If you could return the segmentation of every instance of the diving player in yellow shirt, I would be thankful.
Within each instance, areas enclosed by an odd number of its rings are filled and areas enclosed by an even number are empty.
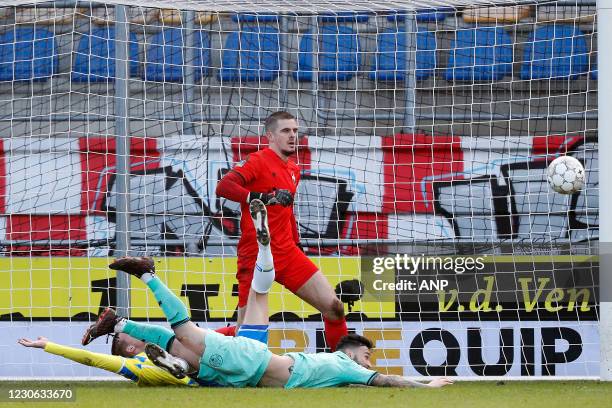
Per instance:
[[[209,384],[199,383],[188,377],[179,380],[163,369],[156,366],[148,359],[144,352],[145,343],[132,338],[122,332],[114,338],[111,351],[113,355],[92,352],[79,348],[75,348],[54,343],[43,337],[38,337],[37,341],[25,338],[19,339],[18,343],[26,347],[42,349],[50,354],[54,354],[85,365],[98,368],[118,374],[134,382],[140,386],[163,386],[168,385],[175,386],[180,385],[193,386],[204,385],[211,386],[216,384]]]

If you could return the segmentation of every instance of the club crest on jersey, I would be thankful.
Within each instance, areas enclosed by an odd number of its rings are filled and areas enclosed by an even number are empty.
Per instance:
[[[295,185],[296,183],[296,178],[294,173],[292,171],[291,176],[292,180]]]
[[[214,368],[216,368],[220,367],[223,363],[223,359],[221,355],[217,354],[213,354],[209,359],[209,365]]]

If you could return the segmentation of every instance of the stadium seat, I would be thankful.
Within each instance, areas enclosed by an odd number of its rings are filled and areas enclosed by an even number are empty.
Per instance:
[[[449,16],[455,13],[455,9],[451,7],[443,7],[436,9],[424,9],[418,10],[416,14],[416,18],[417,22],[440,22],[445,20]],[[387,18],[390,21],[394,21],[401,22],[405,21],[406,12],[400,12],[388,15]]]
[[[576,26],[554,24],[541,27],[531,33],[524,52],[524,59],[520,73],[521,79],[550,79],[568,77],[574,78],[588,72],[589,58],[587,43],[583,32]]]
[[[455,13],[455,9],[451,7],[447,7],[449,8],[428,9],[419,10],[417,13],[417,21],[422,22],[440,22],[445,20],[449,16]]]
[[[98,28],[93,30],[88,34],[83,34],[78,44],[77,53],[74,62],[74,67],[72,75],[72,81],[81,82],[102,82],[110,80],[114,80],[116,71],[115,54],[116,45],[114,28]],[[136,33],[130,33],[129,52],[129,76],[136,76],[138,73],[138,47]]]
[[[445,71],[445,79],[449,80],[470,81],[498,80],[512,73],[513,52],[511,36],[501,27],[486,27],[458,30],[452,43],[448,67]]]
[[[56,50],[54,35],[48,30],[31,27],[22,27],[6,31],[0,35],[0,81],[27,80],[43,80],[57,72],[59,60]]]
[[[377,40],[377,54],[368,77],[372,80],[391,81],[401,81],[405,80],[406,72],[406,32],[404,31],[391,28],[378,35]],[[431,32],[418,32],[416,35],[416,78],[420,80],[426,79],[433,75],[436,65],[436,42],[435,33]]]
[[[219,71],[219,79],[226,81],[273,81],[278,77],[280,70],[280,61],[279,57],[280,51],[279,34],[277,29],[271,26],[253,24],[242,26],[240,32],[232,32],[227,36],[222,57],[222,66]]]
[[[537,6],[536,21],[538,23],[554,23],[558,24],[562,23],[570,25],[579,24],[586,24],[594,22],[597,12],[595,2],[577,2],[576,4],[572,5],[567,4],[563,6],[559,4],[542,4]]]
[[[516,23],[531,16],[532,8],[529,6],[508,6],[504,7],[472,7],[468,8],[463,11],[463,21],[469,24],[475,23],[476,24]]]
[[[276,14],[268,14],[246,13],[237,13],[232,16],[232,20],[236,22],[243,23],[278,23],[280,15]]]
[[[595,80],[598,80],[598,70],[596,67],[591,73],[591,78]]]
[[[163,26],[182,26],[185,21],[184,20],[185,15],[182,11],[175,9],[160,9],[156,16],[154,12],[148,19],[148,23],[140,22],[142,23],[134,22],[137,24],[154,24],[158,21]],[[196,12],[195,17],[195,24],[205,25],[217,21],[218,15],[212,12]],[[148,16],[143,16],[140,17],[146,20]]]
[[[208,74],[210,68],[211,62],[210,38],[206,32],[199,30],[195,30],[195,58],[193,62],[185,62],[183,53],[185,43],[184,30],[177,28],[166,28],[153,36],[148,46],[146,54],[145,69],[143,77],[146,81],[173,82],[183,82],[184,78],[184,67],[195,68],[195,81]]]
[[[322,13],[319,17],[319,21],[323,23],[336,23],[343,22],[364,23],[369,20],[369,13],[365,12],[360,13],[348,12],[339,12],[337,13]]]
[[[326,25],[321,25],[319,33],[319,58],[318,60],[319,80],[324,81],[345,81],[349,80],[357,73],[360,63],[360,49],[358,36],[351,27],[346,26]],[[293,74],[294,78],[299,81],[313,81],[313,44],[317,37],[309,32],[302,36],[299,46],[299,55],[297,69]]]

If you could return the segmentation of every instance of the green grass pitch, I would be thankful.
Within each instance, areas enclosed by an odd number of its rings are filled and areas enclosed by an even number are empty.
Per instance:
[[[514,407],[539,408],[544,407],[561,408],[565,407],[584,408],[612,407],[612,383],[602,383],[594,381],[555,381],[521,382],[512,381],[502,384],[494,382],[459,382],[452,386],[441,389],[404,389],[348,387],[344,388],[304,390],[262,389],[238,389],[167,387],[140,387],[124,382],[72,382],[71,386],[76,396],[76,401],[63,403],[47,402],[35,404],[31,402],[1,403],[2,407],[23,407],[27,406],[56,407],[114,407],[118,408],[147,407],[180,408],[189,407],[214,408],[218,407],[227,408],[231,407],[250,408],[254,407],[311,408],[333,407],[338,408],[374,407],[389,408],[396,407],[413,408],[457,408],[464,407],[475,408],[482,407],[491,408]],[[1,390],[14,387],[43,387],[49,384],[59,388],[70,384],[62,382],[45,383],[27,382],[0,382]]]

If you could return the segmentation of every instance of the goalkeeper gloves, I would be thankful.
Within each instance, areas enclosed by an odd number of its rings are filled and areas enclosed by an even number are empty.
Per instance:
[[[275,203],[273,201],[285,207],[287,207],[293,204],[293,196],[289,190],[281,189],[273,191],[273,196],[271,199],[270,204],[271,204]]]
[[[252,200],[257,199],[261,200],[265,205],[273,205],[278,204],[284,207],[287,207],[293,204],[293,196],[289,190],[279,189],[280,190],[275,190],[271,193],[250,192],[247,198],[247,203],[250,203]]]

